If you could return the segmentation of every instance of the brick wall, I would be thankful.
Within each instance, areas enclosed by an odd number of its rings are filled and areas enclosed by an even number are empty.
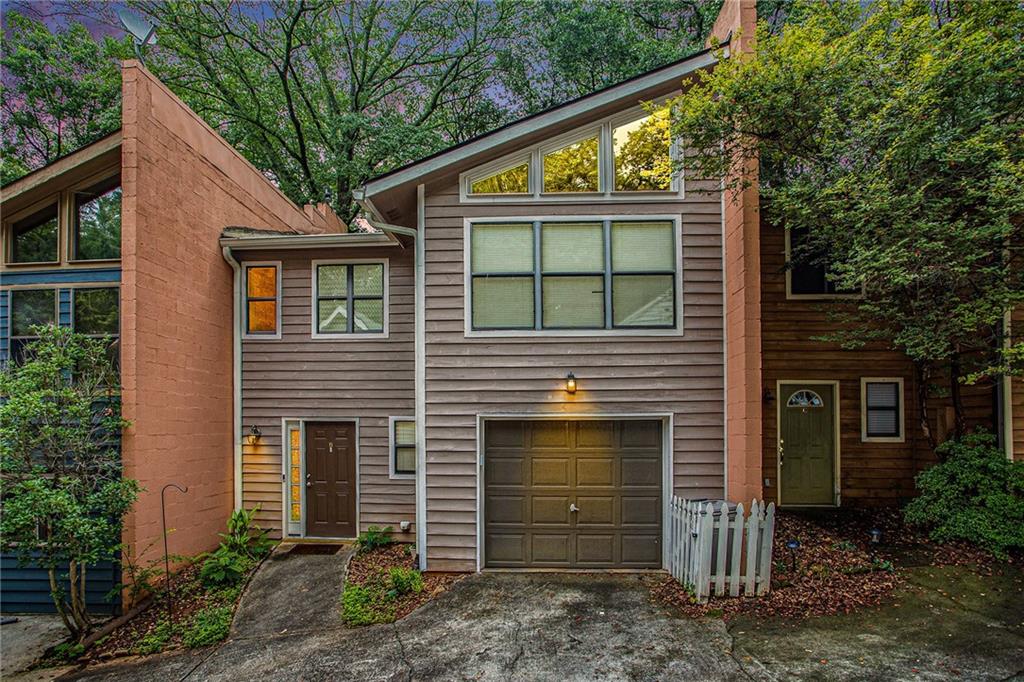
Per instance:
[[[725,311],[727,496],[729,500],[744,501],[761,497],[761,320],[760,297],[759,196],[757,185],[757,166],[754,161],[736,167],[735,172],[752,182],[748,188],[723,195],[723,228],[725,283]],[[731,35],[730,49],[733,57],[753,50],[756,21],[756,0],[726,0],[711,32],[711,36],[722,42]]]
[[[125,475],[138,479],[145,488],[126,523],[123,539],[139,552],[161,539],[160,490],[171,481],[189,489],[185,495],[172,490],[167,492],[167,524],[175,530],[169,541],[171,553],[194,554],[214,547],[233,505],[232,299],[233,272],[222,256],[218,238],[224,226],[237,225],[301,232],[318,232],[335,228],[318,213],[298,208],[137,62],[129,61],[123,67],[123,107],[122,348],[124,415],[133,423],[124,436]],[[152,556],[163,550],[155,545]]]

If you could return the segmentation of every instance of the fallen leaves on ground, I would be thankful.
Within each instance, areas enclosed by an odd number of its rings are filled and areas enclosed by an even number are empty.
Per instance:
[[[412,569],[416,568],[414,555],[409,551],[410,545],[396,543],[354,555],[349,564],[346,575],[346,584],[365,585],[378,581],[392,569],[396,567]],[[465,574],[430,572],[422,574],[423,590],[419,592],[411,592],[395,597],[395,619],[401,619],[423,604],[445,592]]]

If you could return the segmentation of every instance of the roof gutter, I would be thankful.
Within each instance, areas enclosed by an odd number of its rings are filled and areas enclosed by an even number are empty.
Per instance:
[[[398,243],[396,238],[390,235],[381,226],[370,223],[382,230],[381,234],[347,232],[345,233],[278,235],[243,237],[223,237],[218,241],[223,248],[241,250],[266,249],[292,249],[369,246],[386,246]]]

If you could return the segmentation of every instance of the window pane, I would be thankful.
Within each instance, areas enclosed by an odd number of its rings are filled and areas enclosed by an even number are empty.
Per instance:
[[[671,140],[669,108],[665,107],[651,115],[612,129],[615,170],[615,191],[660,191],[669,190],[671,186],[672,164],[670,153]]]
[[[402,420],[404,421],[394,421],[395,433],[395,443],[398,445],[415,445],[415,421]]]
[[[545,155],[543,161],[543,192],[595,192],[599,190],[598,177],[598,138],[595,137],[571,144]]]
[[[120,257],[121,217],[121,202],[122,194],[119,177],[113,177],[87,190],[75,194],[76,218],[75,259],[82,260],[115,259]]]
[[[671,275],[615,275],[613,279],[613,326],[672,326],[674,322],[675,301],[673,279]]]
[[[12,249],[12,262],[22,263],[33,262],[54,262],[59,260],[58,253],[58,211],[57,204],[53,204],[23,219],[16,222],[12,225],[13,242]]]
[[[276,298],[277,293],[276,274],[276,267],[272,266],[256,266],[247,268],[247,286],[248,296],[252,298]]]
[[[347,331],[347,301],[344,299],[326,299],[318,301],[318,331],[322,333],[343,333]]]
[[[353,305],[354,309],[353,316],[354,316],[353,325],[355,332],[379,332],[383,330],[383,301],[379,299],[374,300],[356,300]]]
[[[35,325],[55,324],[55,290],[51,289],[44,290],[20,290],[11,292],[11,336],[34,336],[35,334],[30,328]]]
[[[867,431],[869,437],[899,437],[898,412],[897,410],[886,409],[888,410],[868,410],[867,417]]]
[[[544,272],[604,272],[603,228],[601,223],[544,223],[542,227],[541,237],[542,247],[542,267]]]
[[[336,297],[343,298],[347,296],[347,265],[319,265],[317,269],[318,287],[317,295],[321,297]]]
[[[414,473],[416,469],[416,449],[413,447],[398,447],[395,452],[395,469],[396,473]]]
[[[470,191],[473,194],[506,194],[529,193],[529,163],[524,163],[520,165],[494,174],[471,183]]]
[[[248,301],[248,332],[268,332],[272,333],[276,331],[276,301]]]
[[[613,222],[611,227],[612,233],[612,264],[614,272],[673,271],[675,267],[675,257],[673,239],[673,224],[667,221],[650,222]]]
[[[78,289],[74,291],[74,331],[85,334],[104,334],[117,335],[119,331],[119,290],[115,288],[99,288],[95,289]]]
[[[353,287],[355,295],[364,296],[383,296],[383,264],[353,265]]]
[[[544,328],[559,327],[604,327],[604,299],[603,276],[575,276],[569,277],[547,276],[542,279],[543,293],[543,324]]]
[[[474,328],[534,328],[534,289],[532,277],[503,277],[497,278],[475,277],[472,284],[472,324]]]
[[[534,256],[533,225],[528,223],[515,224],[477,224],[472,226],[471,263],[473,273],[533,272],[534,266]]]
[[[869,407],[888,407],[893,408],[898,406],[898,383],[894,382],[871,382],[866,384],[866,392],[867,402]]]

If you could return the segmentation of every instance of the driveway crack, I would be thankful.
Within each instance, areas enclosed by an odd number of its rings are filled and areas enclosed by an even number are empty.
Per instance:
[[[517,621],[512,640],[515,648],[515,653],[511,660],[505,665],[506,671],[506,680],[511,680],[517,666],[524,652],[524,647],[521,641],[521,637],[522,623]]]
[[[405,679],[411,681],[413,678],[414,668],[408,657],[398,626],[393,624],[392,629],[399,648],[400,657],[402,662],[406,668],[406,675]]]
[[[728,654],[732,660],[736,663],[740,671],[746,678],[755,682],[759,679],[777,679],[771,675],[762,663],[752,656],[747,656],[760,670],[762,677],[757,678],[748,670],[741,657],[737,654],[736,647],[736,638],[732,631],[734,626],[725,624],[725,632],[729,639]]]

